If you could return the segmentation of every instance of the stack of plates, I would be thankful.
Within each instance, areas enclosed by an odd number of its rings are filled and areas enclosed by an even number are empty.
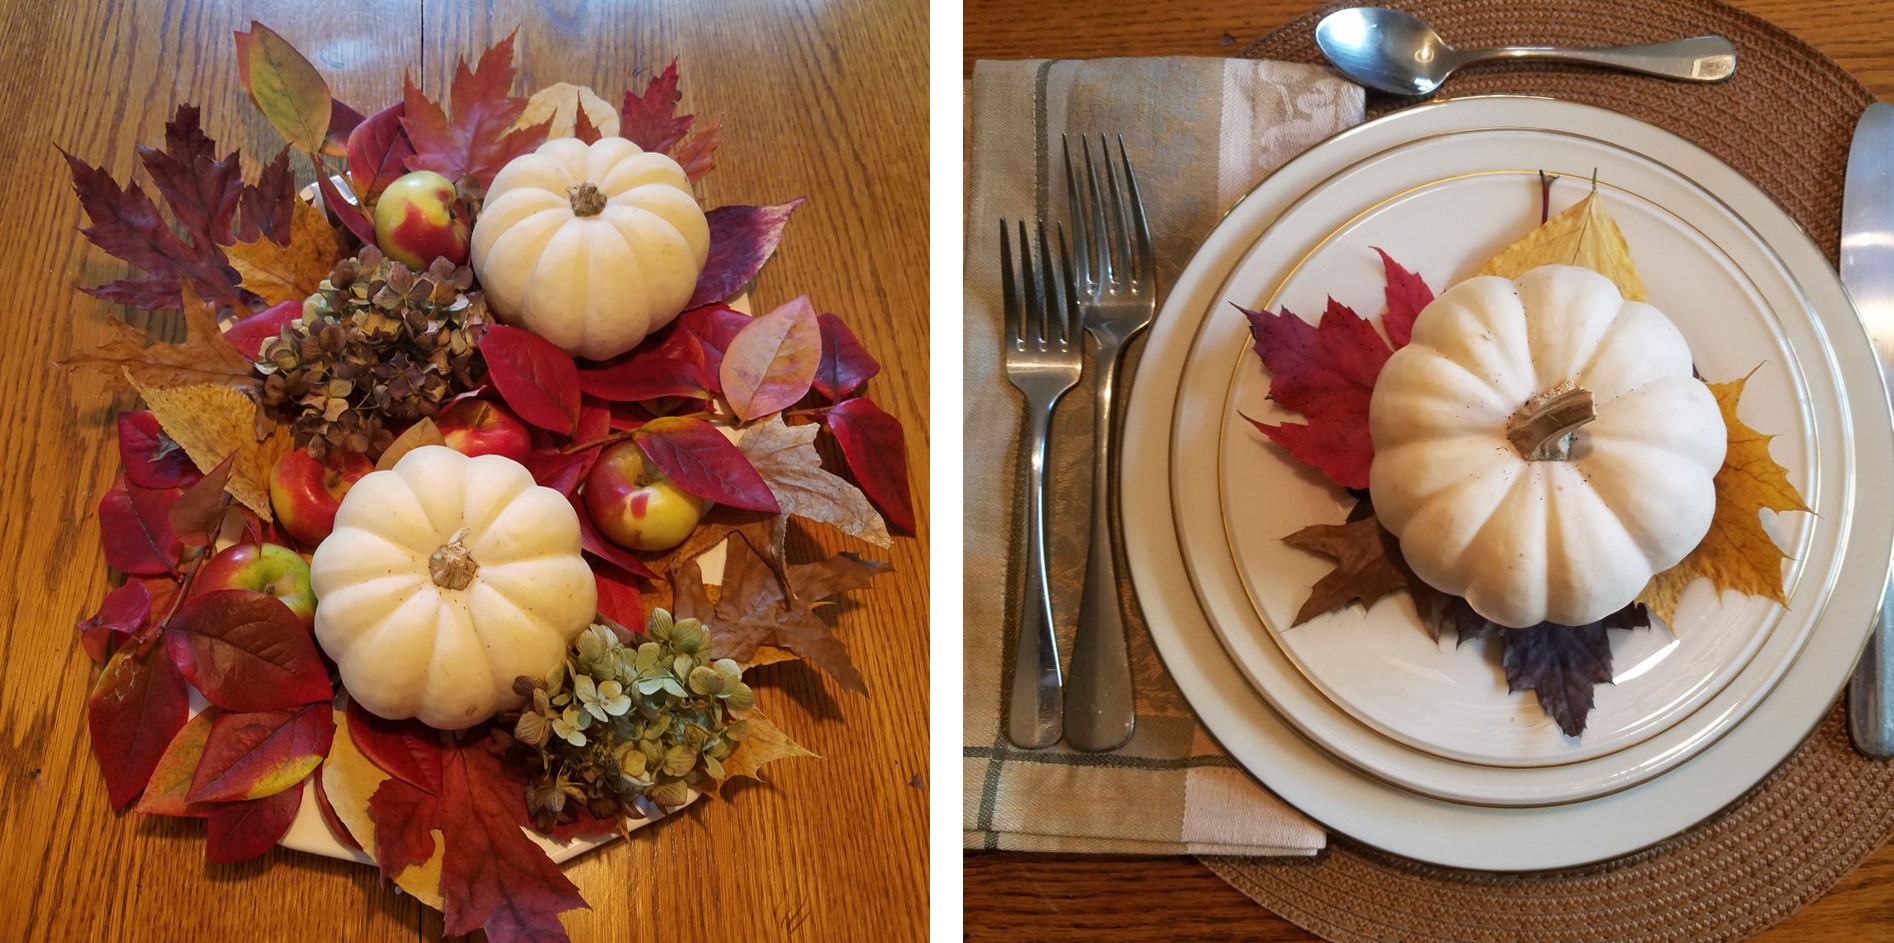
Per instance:
[[[1123,494],[1168,495],[1169,501],[1126,502],[1123,510],[1132,579],[1159,649],[1196,711],[1236,758],[1279,795],[1332,829],[1388,851],[1443,865],[1496,870],[1555,869],[1620,856],[1680,832],[1741,795],[1798,745],[1837,696],[1866,637],[1894,545],[1894,426],[1871,346],[1831,265],[1792,220],[1760,190],[1708,153],[1666,132],[1609,111],[1543,99],[1473,98],[1407,109],[1330,139],[1272,175],[1215,229],[1170,292],[1140,364],[1127,415]],[[1384,310],[1380,247],[1439,291],[1464,278],[1539,221],[1541,171],[1554,174],[1552,212],[1586,196],[1593,173],[1639,264],[1651,301],[1683,330],[1706,380],[1748,379],[1740,416],[1763,433],[1814,513],[1765,516],[1765,526],[1791,558],[1784,576],[1788,604],[1690,586],[1672,628],[1612,632],[1615,684],[1600,687],[1583,737],[1565,738],[1529,694],[1509,694],[1494,652],[1430,640],[1405,594],[1291,627],[1292,616],[1330,563],[1280,541],[1308,524],[1341,522],[1353,500],[1264,440],[1245,419],[1281,420],[1237,305],[1318,315],[1330,295],[1371,319]]]

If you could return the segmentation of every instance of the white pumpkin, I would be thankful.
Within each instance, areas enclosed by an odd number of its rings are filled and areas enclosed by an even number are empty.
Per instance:
[[[537,485],[525,466],[502,456],[469,457],[443,446],[424,446],[407,453],[391,469],[369,473],[348,490],[337,513],[335,531],[318,546],[311,564],[311,583],[318,600],[314,634],[336,664],[349,695],[372,713],[392,719],[413,717],[441,729],[465,729],[523,701],[511,688],[517,675],[540,676],[565,657],[569,642],[592,622],[596,607],[596,583],[581,553],[577,513],[559,492]]]
[[[688,303],[707,258],[710,236],[704,212],[692,196],[687,175],[672,157],[645,151],[623,138],[607,137],[589,145],[572,137],[552,140],[504,165],[492,182],[471,236],[470,261],[492,311],[502,320],[541,335],[571,355],[603,360],[624,352],[676,317]]]
[[[1715,502],[1714,477],[1725,455],[1726,435],[1718,406],[1708,388],[1695,377],[1686,339],[1660,311],[1645,303],[1624,301],[1610,280],[1586,269],[1559,265],[1528,270],[1516,282],[1496,276],[1477,277],[1446,290],[1418,315],[1409,345],[1391,355],[1372,392],[1369,421],[1375,451],[1369,481],[1375,509],[1415,573],[1435,588],[1464,597],[1480,615],[1504,626],[1525,627],[1544,621],[1572,625],[1594,622],[1631,603],[1653,575],[1677,563],[1699,543],[1710,526]]]

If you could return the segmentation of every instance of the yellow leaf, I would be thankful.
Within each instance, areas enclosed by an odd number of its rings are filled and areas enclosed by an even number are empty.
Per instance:
[[[576,114],[582,106],[592,123],[603,136],[619,136],[621,124],[619,112],[589,87],[560,82],[543,88],[531,96],[519,119],[507,130],[512,131],[535,127],[550,120],[548,139],[572,137],[576,134]]]
[[[413,449],[428,445],[445,445],[444,436],[432,419],[424,417],[406,430],[387,447],[375,465],[376,470],[390,470],[404,456]]]
[[[1729,382],[1707,384],[1718,402],[1727,431],[1728,445],[1724,464],[1715,477],[1716,501],[1711,527],[1699,546],[1674,567],[1656,575],[1636,599],[1667,624],[1673,624],[1677,605],[1686,584],[1698,577],[1708,577],[1718,593],[1728,590],[1765,597],[1786,604],[1782,581],[1781,562],[1786,556],[1761,526],[1760,511],[1809,511],[1807,505],[1787,477],[1787,471],[1769,455],[1769,437],[1741,422],[1737,407],[1748,377]]]
[[[255,293],[272,305],[291,300],[300,301],[315,293],[320,282],[329,275],[342,252],[336,230],[329,226],[321,211],[300,199],[293,203],[290,238],[287,246],[280,246],[263,235],[253,242],[239,242],[226,248],[227,257],[241,277],[243,287]]]
[[[1647,297],[1624,236],[1606,208],[1594,181],[1592,192],[1583,200],[1556,215],[1490,260],[1478,273],[1515,279],[1526,271],[1548,264],[1569,264],[1591,269],[1611,279],[1626,300],[1646,301]]]
[[[739,777],[746,777],[763,781],[758,771],[766,764],[778,760],[796,757],[821,757],[793,742],[777,727],[759,712],[752,711],[744,718],[748,726],[747,736],[739,742],[730,756],[722,762],[726,781]]]
[[[266,520],[272,520],[268,479],[277,460],[293,446],[288,428],[275,425],[267,438],[259,441],[255,432],[256,405],[244,394],[226,385],[202,383],[166,387],[143,382],[127,369],[126,378],[139,391],[167,436],[178,443],[201,471],[210,472],[227,457],[235,455],[226,489],[241,503]]]
[[[369,799],[389,776],[356,748],[349,736],[346,713],[335,711],[336,727],[330,752],[321,769],[323,788],[337,816],[371,857],[375,857],[375,834]],[[425,904],[438,910],[444,909],[444,901],[439,887],[445,843],[439,830],[434,830],[434,854],[426,863],[411,866],[393,878],[396,884]]]

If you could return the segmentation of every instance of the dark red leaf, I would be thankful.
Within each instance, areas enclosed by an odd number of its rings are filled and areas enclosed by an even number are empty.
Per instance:
[[[293,788],[264,798],[214,806],[207,816],[206,860],[215,863],[238,862],[261,856],[273,848],[286,832],[296,816],[301,804],[302,787]]]
[[[1383,319],[1383,325],[1396,350],[1408,345],[1415,317],[1433,300],[1434,293],[1419,276],[1398,264],[1384,251],[1377,247],[1376,251],[1383,261],[1386,280],[1385,296],[1388,309]]]
[[[151,595],[145,584],[136,579],[132,579],[106,595],[97,614],[76,623],[82,642],[88,653],[95,661],[104,662],[109,654],[114,634],[128,636],[138,632],[144,625],[152,609]]]
[[[641,595],[635,583],[635,577],[612,566],[606,565],[594,567],[594,572],[598,601],[598,611],[606,617],[637,632],[642,632],[646,621]]]
[[[173,119],[166,124],[166,146],[163,150],[143,145],[136,148],[143,165],[184,231],[196,246],[227,245],[234,241],[231,226],[243,185],[238,155],[234,151],[222,160],[216,160],[214,143],[201,130],[198,107],[180,104]]]
[[[910,534],[916,531],[909,484],[904,432],[899,420],[865,398],[853,398],[845,401],[828,410],[825,418],[841,449],[845,460],[862,490],[884,514],[890,524]]]
[[[554,451],[543,451],[529,454],[524,464],[533,475],[537,484],[554,489],[570,497],[589,471],[600,452],[600,446],[579,453],[565,454]]]
[[[653,579],[658,578],[643,561],[630,552],[611,543],[600,534],[591,520],[582,500],[576,495],[569,494],[568,498],[578,516],[582,535],[582,549],[637,576]]]
[[[235,272],[226,265],[224,255],[216,243],[186,244],[162,218],[151,200],[136,184],[122,189],[102,167],[94,167],[62,150],[70,171],[75,191],[91,225],[81,231],[90,241],[110,254],[154,275],[177,280],[190,279],[201,298],[220,299],[234,307],[242,305]],[[137,296],[150,301],[164,283],[162,279],[139,280]],[[163,307],[179,307],[182,299],[172,294]]]
[[[167,516],[169,526],[185,546],[204,547],[214,542],[222,520],[222,511],[226,505],[225,490],[231,474],[234,456],[234,452],[200,480],[182,491],[176,501],[172,504]]]
[[[324,140],[323,152],[331,156],[346,158],[347,154],[346,148],[347,142],[354,129],[367,119],[358,110],[338,99],[331,97],[331,118],[329,128]]]
[[[443,932],[452,936],[483,928],[494,943],[568,939],[557,914],[587,906],[575,887],[537,844],[520,831],[529,821],[524,802],[524,781],[516,769],[504,763],[498,737],[483,729],[442,750],[443,790],[437,797],[393,777],[384,781],[370,799],[370,812],[376,824],[376,855],[384,875],[394,875],[434,857],[438,841],[445,841],[441,864],[441,890],[445,902]]]
[[[509,36],[481,55],[477,68],[470,71],[463,56],[459,63],[450,89],[453,118],[450,122],[441,106],[427,99],[413,83],[404,79],[404,110],[400,121],[415,152],[406,160],[408,170],[432,170],[459,184],[463,178],[471,178],[473,193],[463,192],[462,196],[482,195],[494,176],[507,162],[544,142],[550,122],[508,132],[526,107],[526,99],[509,95],[514,79],[513,53],[514,35]]]
[[[573,359],[550,342],[525,330],[504,325],[489,325],[481,337],[479,348],[487,363],[490,380],[508,406],[525,421],[557,433],[572,435],[577,425],[581,392],[577,367]]]
[[[266,711],[328,701],[334,693],[326,669],[308,630],[287,606],[270,594],[244,590],[218,590],[186,600],[168,624],[163,638],[180,671],[210,702],[231,711]]]
[[[225,333],[225,338],[244,356],[254,360],[260,356],[262,347],[266,342],[279,336],[282,328],[302,316],[302,302],[297,300],[287,300],[236,322]]]
[[[334,729],[332,706],[327,701],[294,708],[255,712],[223,712],[214,722],[186,797],[189,802],[229,802],[256,799],[275,794],[300,782],[318,767],[329,751]]]
[[[407,173],[406,161],[414,153],[414,149],[401,125],[405,103],[398,102],[368,117],[348,135],[347,156],[352,189],[363,206],[372,206],[382,191],[392,182]]]
[[[1241,309],[1250,321],[1256,350],[1271,375],[1269,398],[1309,419],[1308,425],[1251,423],[1292,455],[1323,472],[1334,483],[1345,488],[1366,489],[1373,451],[1368,429],[1368,406],[1374,383],[1392,350],[1371,324],[1331,298],[1318,328],[1285,310],[1276,314]]]
[[[189,719],[188,696],[185,680],[165,657],[151,649],[126,648],[118,652],[107,665],[89,697],[87,719],[93,750],[105,779],[112,804],[121,807],[133,801],[144,788],[173,738]]]
[[[146,310],[159,310],[175,307],[179,302],[181,291],[181,281],[175,272],[165,271],[121,279],[94,286],[80,286],[83,293],[114,303],[128,305]]]
[[[675,115],[675,109],[682,97],[678,89],[677,63],[674,58],[663,72],[652,78],[642,95],[626,90],[621,113],[620,135],[638,145],[642,150],[667,153],[682,140],[694,121],[694,115]]]
[[[347,704],[348,738],[371,761],[388,774],[432,795],[440,795],[442,788],[441,751],[441,732],[414,719],[390,720],[373,715],[351,698]]]
[[[753,279],[781,242],[783,231],[792,212],[804,202],[803,197],[785,204],[763,207],[736,205],[719,207],[706,212],[710,238],[708,258],[686,309],[722,301],[734,295]]]
[[[694,356],[681,340],[674,348],[669,337],[662,349],[673,359],[693,360],[701,357],[700,372],[705,388],[716,394],[723,393],[720,380],[721,364],[725,352],[738,334],[753,320],[749,315],[720,304],[692,308],[684,312],[675,322],[677,334],[687,335],[695,342]]]
[[[264,168],[255,186],[245,184],[240,199],[242,216],[237,238],[242,241],[255,241],[259,236],[266,237],[279,245],[287,245],[290,235],[293,201],[297,199],[294,178],[289,166],[290,147],[286,144],[274,160]]]
[[[706,398],[709,394],[703,381],[703,355],[700,342],[690,334],[680,332],[671,336],[672,340],[682,338],[677,345],[697,347],[697,361],[660,355],[656,352],[637,355],[622,363],[601,369],[579,371],[580,389],[588,395],[610,402],[634,402],[666,397]],[[581,435],[579,440],[588,441],[589,437]]]
[[[701,419],[667,417],[644,424],[635,435],[636,440],[657,467],[687,492],[718,503],[748,510],[779,513],[782,509],[768,486],[740,450],[715,427]]]
[[[595,126],[586,109],[581,105],[575,108],[575,126],[574,137],[587,144],[593,144],[600,140],[603,136],[602,132]]]
[[[317,175],[316,181],[325,208],[347,229],[365,244],[376,244],[376,236],[373,225],[360,207],[347,201],[325,171]]]
[[[818,315],[821,338],[821,356],[812,387],[832,402],[839,402],[881,371],[880,365],[859,342],[838,315],[824,312]]]
[[[169,524],[169,511],[183,489],[148,489],[130,485],[122,474],[102,499],[99,508],[101,536],[107,564],[124,573],[142,575],[170,574],[183,552],[183,545]]]
[[[363,851],[362,847],[336,813],[323,785],[323,777],[319,774],[312,777],[310,781],[317,801],[318,810],[333,838],[341,844],[356,851]]]
[[[595,441],[609,435],[611,414],[608,404],[589,397],[583,397],[581,403],[578,422],[573,438],[579,443]]]
[[[122,413],[118,417],[119,450],[126,480],[132,485],[148,489],[165,489],[187,487],[203,477],[183,449],[163,435],[162,427],[150,411],[132,411]]]

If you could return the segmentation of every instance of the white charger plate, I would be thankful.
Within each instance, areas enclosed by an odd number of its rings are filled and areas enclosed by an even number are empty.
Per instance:
[[[1853,490],[1855,480],[1884,480],[1894,464],[1894,431],[1870,348],[1831,266],[1768,196],[1711,155],[1668,133],[1601,109],[1540,99],[1486,98],[1415,107],[1336,136],[1281,169],[1231,211],[1173,287],[1140,366],[1127,417],[1124,481],[1128,493],[1182,495],[1172,508],[1151,501],[1125,507],[1126,540],[1134,581],[1161,653],[1205,722],[1244,765],[1286,799],[1335,830],[1397,853],[1447,865],[1508,870],[1561,867],[1622,855],[1680,831],[1739,795],[1785,756],[1831,704],[1864,641],[1894,537],[1894,505],[1871,489]],[[1751,228],[1781,262],[1784,283],[1758,290],[1762,311],[1785,286],[1807,302],[1777,313],[1794,358],[1778,364],[1776,391],[1823,388],[1798,375],[1793,365],[1825,361],[1839,399],[1825,407],[1813,393],[1771,420],[1826,415],[1836,434],[1821,437],[1820,461],[1802,461],[1791,447],[1776,453],[1829,513],[1778,532],[1835,557],[1822,579],[1797,578],[1795,590],[1833,590],[1806,634],[1751,627],[1741,649],[1761,636],[1763,645],[1733,677],[1712,670],[1694,709],[1666,711],[1677,721],[1645,740],[1576,762],[1529,768],[1477,765],[1425,754],[1358,719],[1302,678],[1243,592],[1240,609],[1199,567],[1208,529],[1234,571],[1234,554],[1223,540],[1216,462],[1200,451],[1184,455],[1175,427],[1224,425],[1233,353],[1226,346],[1202,364],[1193,344],[1206,319],[1229,321],[1219,307],[1270,227],[1293,225],[1303,198],[1352,165],[1427,138],[1491,128],[1571,135],[1623,149],[1698,186]],[[1440,788],[1465,800],[1446,801],[1366,773],[1334,751],[1340,737],[1357,737],[1456,771]],[[1645,769],[1605,777],[1610,795],[1552,806],[1499,808],[1499,802],[1544,802],[1547,785],[1533,778],[1590,763],[1631,769],[1634,751],[1649,749],[1644,761],[1675,768],[1633,787]],[[1290,674],[1257,681],[1275,701],[1303,695],[1335,712],[1328,727],[1291,725],[1253,686],[1238,665],[1257,671],[1272,648]],[[1485,231],[1486,246],[1435,227],[1426,233],[1465,257],[1433,260],[1458,276],[1518,234],[1517,213],[1509,227]],[[1707,340],[1699,354],[1713,380],[1746,372],[1759,348]],[[1210,517],[1190,516],[1207,494],[1185,486],[1179,470],[1199,471],[1210,465]],[[1719,607],[1700,598],[1686,602],[1684,640],[1700,631],[1690,617],[1711,618]],[[1767,669],[1737,700],[1750,716],[1726,716],[1735,706],[1721,703],[1758,664]],[[1445,287],[1422,240],[1404,262]],[[1378,313],[1379,271],[1361,270],[1370,293],[1360,310]],[[1401,190],[1371,186],[1359,194],[1356,213]],[[1802,634],[1800,654],[1781,659],[1767,647]],[[1720,249],[1746,273],[1755,268],[1739,244]],[[1360,625],[1309,626],[1282,634],[1290,650],[1295,632],[1322,629],[1336,636]],[[1680,726],[1708,722],[1678,744],[1660,742]],[[1195,383],[1220,371],[1212,396],[1193,396]],[[1274,291],[1255,284],[1244,303],[1258,303]],[[1334,496],[1307,514],[1339,514]],[[1294,527],[1256,537],[1275,541]],[[1252,643],[1239,657],[1224,647]],[[1815,433],[1800,432],[1812,455]],[[1285,269],[1300,253],[1275,260]],[[1401,160],[1379,169],[1399,174]]]

